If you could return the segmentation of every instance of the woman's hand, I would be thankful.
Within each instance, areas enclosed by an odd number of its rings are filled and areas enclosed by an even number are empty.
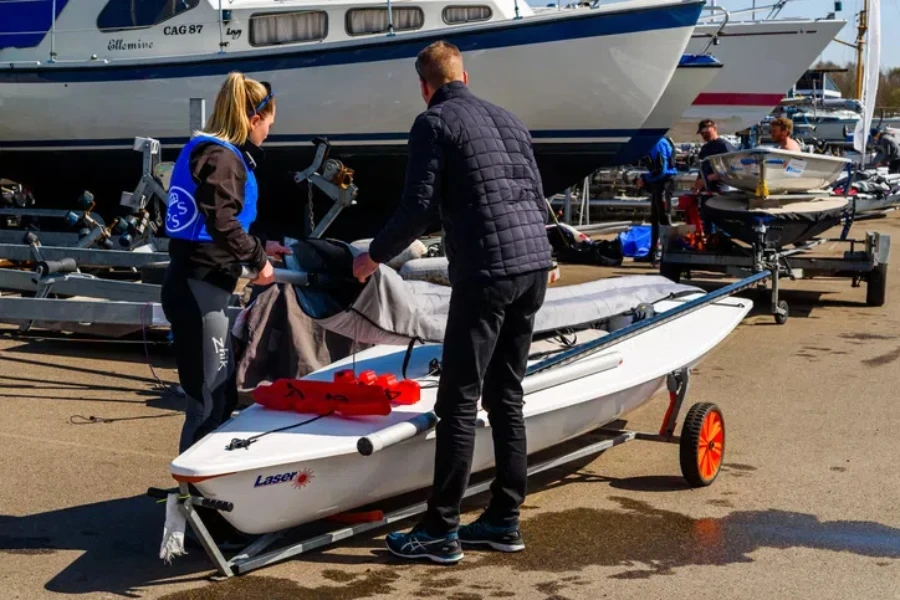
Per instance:
[[[265,255],[275,258],[280,258],[286,255],[292,255],[292,250],[275,241],[267,241],[265,245]]]
[[[256,279],[251,281],[252,285],[265,286],[272,284],[275,280],[274,269],[269,261],[267,260],[263,268],[259,273]]]

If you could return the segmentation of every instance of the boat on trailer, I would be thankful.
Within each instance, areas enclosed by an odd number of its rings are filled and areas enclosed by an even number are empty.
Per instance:
[[[828,187],[838,179],[850,164],[848,159],[833,156],[766,148],[753,148],[709,157],[705,160],[726,185],[738,191],[714,196],[705,201],[702,210],[708,221],[731,237],[749,244],[758,244],[780,248],[793,244],[801,244],[837,225],[846,215],[849,202],[847,196],[837,195]]]
[[[236,530],[264,536],[230,562],[224,560],[208,537],[204,543],[224,575],[243,572],[349,535],[340,532],[261,557],[254,557],[284,530],[313,521],[344,516],[362,507],[431,485],[436,417],[433,411],[440,373],[441,344],[427,341],[442,335],[450,288],[419,281],[409,282],[383,265],[364,286],[355,285],[316,269],[296,270],[289,272],[303,311],[332,332],[356,332],[358,341],[378,344],[295,381],[279,380],[254,392],[258,400],[172,461],[169,471],[182,488],[182,506],[193,527],[206,537],[203,524],[191,506],[215,507]],[[729,296],[755,283],[750,281],[709,293],[656,276],[615,277],[579,285],[550,288],[537,320],[526,379],[524,411],[529,456],[602,427],[640,407],[668,384],[673,400],[659,436],[648,435],[643,438],[671,441],[689,372],[736,328],[752,307],[752,301]],[[707,485],[715,479],[724,449],[724,427],[720,410],[706,403],[690,409],[682,435],[682,467],[692,485]],[[396,401],[378,414],[350,416],[341,408],[311,408],[314,395],[335,385],[331,398],[348,397],[346,383],[365,388],[365,379],[391,389],[391,376],[417,388],[418,401]],[[493,467],[493,449],[488,415],[478,412],[472,473]],[[355,527],[354,533],[392,522],[400,517],[388,515]],[[635,432],[620,432],[604,448],[636,437]],[[294,258],[304,264],[306,251],[294,245]],[[561,332],[566,332],[566,342],[554,341]]]
[[[687,45],[703,5],[700,0],[630,0],[584,10],[536,14],[523,0],[422,0],[415,2],[287,0],[264,6],[255,0],[234,0],[221,7],[216,0],[154,1],[134,6],[133,0],[10,0],[0,3],[0,106],[17,118],[0,121],[0,175],[27,185],[43,205],[69,201],[87,188],[107,207],[140,177],[140,163],[131,149],[135,132],[161,141],[165,160],[172,160],[189,135],[189,98],[205,99],[209,109],[226,74],[235,70],[271,83],[278,101],[277,119],[259,170],[263,193],[279,199],[300,196],[289,172],[310,161],[315,136],[330,139],[334,155],[354,169],[361,189],[359,208],[345,217],[362,223],[361,210],[377,203],[380,212],[398,198],[405,168],[408,130],[423,107],[413,63],[417,53],[428,44],[444,38],[463,51],[472,89],[480,96],[513,111],[531,131],[547,195],[553,194],[615,159],[630,141],[637,159],[648,151],[666,129],[645,130],[643,125],[664,92]]]

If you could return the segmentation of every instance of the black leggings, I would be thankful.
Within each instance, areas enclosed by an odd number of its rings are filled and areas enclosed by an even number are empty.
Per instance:
[[[226,312],[232,293],[209,283],[187,277],[180,269],[172,267],[170,262],[161,291],[163,309],[172,331],[180,383],[187,397],[186,416],[179,445],[179,452],[183,452],[227,420],[237,405],[237,391],[229,320]]]

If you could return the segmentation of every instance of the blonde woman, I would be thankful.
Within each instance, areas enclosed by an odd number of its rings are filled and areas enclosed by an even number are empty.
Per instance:
[[[213,111],[203,131],[197,133],[181,151],[172,174],[167,206],[166,231],[170,241],[169,250],[170,262],[162,288],[162,306],[172,330],[180,383],[187,397],[186,417],[178,450],[183,452],[227,419],[237,402],[229,323],[226,311],[244,264],[260,273],[253,283],[261,286],[273,283],[273,268],[266,256],[290,252],[275,242],[265,243],[248,233],[255,218],[258,190],[253,170],[261,156],[261,148],[275,119],[275,100],[270,85],[247,78],[242,73],[231,73],[218,93]]]

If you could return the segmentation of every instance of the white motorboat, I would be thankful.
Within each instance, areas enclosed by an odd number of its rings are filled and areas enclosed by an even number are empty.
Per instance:
[[[768,148],[754,148],[709,157],[705,160],[726,185],[762,196],[795,192],[809,192],[813,190],[821,190],[835,181],[850,163],[849,159],[827,155],[790,151]]]
[[[170,471],[177,481],[192,484],[205,499],[229,504],[229,511],[221,514],[238,530],[253,534],[271,533],[431,485],[434,453],[433,412],[441,345],[433,343],[407,348],[402,343],[411,336],[440,337],[444,323],[448,288],[420,282],[404,282],[385,266],[360,290],[345,290],[339,294],[297,291],[301,306],[327,328],[340,332],[361,331],[362,342],[386,341],[310,375],[303,380],[331,382],[338,372],[349,369],[407,376],[422,387],[418,403],[392,406],[389,415],[357,417],[319,416],[252,405],[171,462]],[[529,455],[610,423],[647,402],[665,384],[668,375],[697,364],[739,324],[753,305],[748,299],[724,297],[722,291],[706,294],[658,276],[611,278],[577,286],[552,288],[537,318],[534,351],[549,353],[551,358],[535,357],[524,383]],[[494,464],[490,426],[483,411],[478,418],[473,473],[490,468]],[[574,326],[580,345],[547,349],[547,336]],[[389,302],[395,314],[358,316],[377,303],[383,308]],[[643,320],[634,309],[643,303],[651,303],[656,314]],[[417,296],[410,306],[396,306],[405,294]]]
[[[189,98],[205,98],[209,109],[226,73],[235,70],[271,83],[279,102],[277,120],[268,142],[261,178],[272,177],[272,185],[263,187],[275,197],[297,195],[291,177],[282,190],[280,174],[310,161],[313,137],[328,137],[334,154],[356,171],[360,205],[393,202],[405,168],[407,134],[416,115],[424,109],[413,64],[415,55],[430,42],[444,38],[461,47],[474,91],[517,114],[532,132],[548,196],[613,160],[630,140],[643,139],[634,151],[645,153],[662,132],[645,132],[642,126],[664,92],[686,47],[701,10],[700,0],[630,0],[585,10],[536,15],[522,0],[424,0],[417,2],[287,0],[264,5],[255,0],[233,0],[222,6],[214,0],[158,1],[137,4],[132,0],[54,0],[59,16],[51,21],[51,0],[10,0],[0,3],[0,105],[6,117],[0,123],[0,175],[27,184],[41,203],[66,202],[86,188],[113,203],[140,178],[139,161],[130,148],[136,134],[162,140],[166,161],[189,137]]]

